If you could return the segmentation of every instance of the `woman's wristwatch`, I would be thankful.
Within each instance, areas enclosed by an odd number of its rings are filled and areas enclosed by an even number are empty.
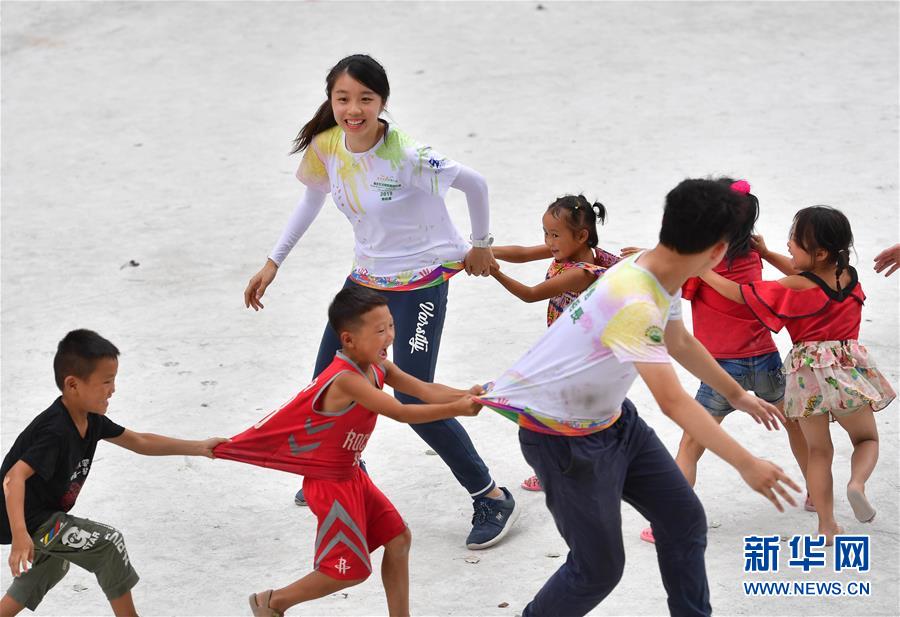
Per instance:
[[[483,238],[479,239],[474,239],[470,234],[471,245],[472,243],[473,248],[489,248],[493,244],[494,240],[493,236],[489,233],[488,235]]]

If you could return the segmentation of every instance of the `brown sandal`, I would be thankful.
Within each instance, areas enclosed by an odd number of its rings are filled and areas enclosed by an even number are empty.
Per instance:
[[[251,610],[254,617],[283,617],[283,613],[270,607],[270,603],[273,590],[270,589],[264,592],[265,596],[265,604],[260,606],[259,601],[258,594],[254,593],[250,595],[248,599]]]

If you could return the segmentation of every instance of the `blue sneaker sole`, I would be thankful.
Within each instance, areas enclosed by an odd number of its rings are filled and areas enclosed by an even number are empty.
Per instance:
[[[467,545],[468,550],[480,550],[488,548],[497,544],[506,536],[513,526],[519,515],[519,504],[516,502],[510,515],[506,523],[499,533],[493,538],[481,544],[469,543]]]

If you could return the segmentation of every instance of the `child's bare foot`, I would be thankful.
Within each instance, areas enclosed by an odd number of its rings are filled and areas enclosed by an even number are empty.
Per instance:
[[[865,495],[864,490],[864,485],[852,485],[848,484],[847,493],[847,497],[855,516],[859,522],[868,523],[875,519],[876,511],[871,505]]]
[[[834,542],[834,536],[843,534],[844,532],[843,528],[835,522],[832,526],[826,527],[824,528],[820,526],[818,531],[819,535],[822,535],[826,537],[826,546],[832,546]]]

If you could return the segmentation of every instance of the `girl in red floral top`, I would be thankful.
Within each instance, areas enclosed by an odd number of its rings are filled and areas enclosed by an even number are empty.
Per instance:
[[[790,420],[798,421],[808,446],[807,485],[819,519],[818,532],[832,542],[833,536],[843,531],[834,518],[831,468],[833,455],[829,419],[836,421],[848,432],[853,445],[850,479],[847,486],[847,496],[856,518],[862,522],[870,522],[876,514],[865,494],[865,483],[874,469],[878,456],[878,435],[873,413],[886,407],[897,395],[858,340],[861,312],[865,297],[854,268],[849,265],[849,252],[853,240],[849,220],[838,210],[823,205],[801,209],[795,216],[788,244],[789,257],[773,253],[760,246],[762,256],[789,276],[777,281],[759,281],[739,285],[711,272],[702,279],[727,298],[746,304],[761,323],[774,332],[786,327],[794,345],[785,363],[786,379],[784,414]]]
[[[516,246],[502,246],[493,248],[494,257],[498,260],[516,263],[528,262],[552,257],[544,282],[530,287],[500,272],[499,268],[492,268],[491,275],[512,294],[527,303],[548,300],[547,321],[548,328],[579,295],[595,282],[609,267],[618,262],[620,258],[598,247],[597,222],[604,223],[606,215],[605,207],[599,202],[592,204],[582,195],[565,195],[550,204],[543,216],[544,244],[530,247]],[[542,487],[534,474],[521,484],[526,490],[539,491]]]

